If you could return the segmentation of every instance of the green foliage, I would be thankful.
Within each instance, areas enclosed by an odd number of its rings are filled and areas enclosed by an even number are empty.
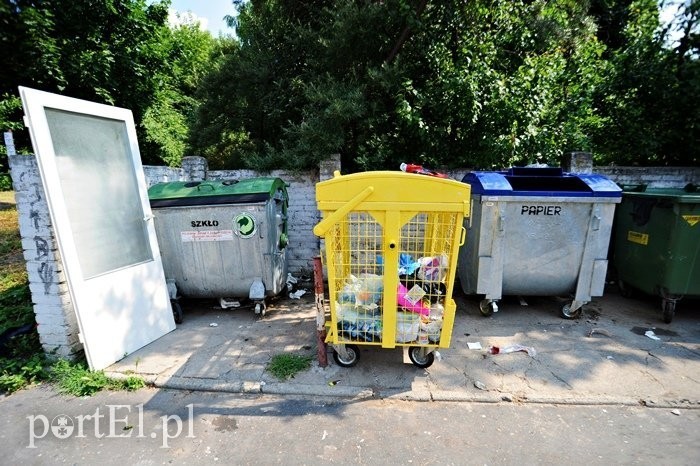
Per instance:
[[[53,377],[59,388],[62,393],[70,394],[76,396],[90,396],[104,389],[113,390],[122,390],[133,391],[144,387],[145,383],[141,378],[134,376],[130,376],[124,379],[115,379],[107,377],[103,371],[92,371],[87,368],[83,362],[73,363],[60,359],[52,367],[52,371]]]
[[[589,129],[599,127],[602,121],[593,108],[593,91],[601,78],[600,56],[604,48],[596,39],[594,25],[579,2],[559,2],[555,7],[544,1],[464,2],[456,0],[421,7],[399,0],[380,4],[324,1],[305,6],[255,0],[242,6],[238,22],[241,45],[203,85],[203,105],[196,132],[202,135],[192,143],[205,154],[226,153],[221,166],[308,168],[335,151],[341,154],[344,166],[353,169],[396,168],[401,161],[413,161],[431,165],[466,165],[487,167],[524,161],[555,159],[566,149],[590,149]]]
[[[309,368],[313,358],[310,356],[291,354],[283,354],[285,353],[273,356],[267,367],[267,370],[276,377],[282,380],[293,377],[299,372]]]
[[[433,165],[490,168],[533,162],[557,163],[563,151],[592,150],[599,162],[622,161],[629,163],[697,163],[698,82],[698,2],[689,2],[673,26],[684,34],[675,50],[668,47],[658,21],[659,5],[656,0],[512,0],[348,2],[330,0],[296,3],[256,0],[238,3],[240,14],[235,22],[240,43],[203,82],[200,91],[201,104],[191,144],[210,159],[212,168],[311,168],[331,153],[340,153],[345,171],[398,167],[401,160]]]
[[[198,24],[183,24],[162,34],[162,46],[167,52],[167,62],[169,66],[161,72],[159,88],[155,91],[153,103],[146,109],[141,123],[145,133],[145,138],[142,143],[150,153],[156,153],[159,159],[171,166],[179,166],[182,158],[187,153],[190,126],[193,121],[198,101],[194,95],[201,79],[210,69],[224,39],[217,43],[208,32],[200,30]]]
[[[606,116],[606,124],[603,131],[594,135],[600,155],[598,160],[603,163],[654,165],[697,165],[700,161],[697,142],[700,138],[700,129],[697,124],[700,119],[700,45],[697,41],[700,31],[700,2],[690,2],[681,9],[669,28],[661,29],[658,17],[658,6],[656,0],[633,0],[625,13],[626,21],[620,32],[621,39],[617,48],[610,50],[610,74],[598,91],[601,113]],[[669,45],[669,33],[675,31],[680,34],[677,43]]]
[[[10,191],[12,188],[12,181],[10,175],[5,173],[0,173],[0,192],[5,191]]]
[[[0,68],[0,124],[15,130],[18,150],[25,150],[31,145],[21,123],[16,87],[20,84],[130,108],[134,112],[144,162],[177,165],[186,153],[206,155],[211,168],[311,168],[332,153],[340,153],[345,171],[396,168],[402,160],[443,167],[458,166],[489,168],[532,162],[557,163],[560,155],[567,150],[591,150],[599,163],[698,164],[700,101],[700,1],[683,2],[674,21],[665,28],[659,22],[659,0],[478,0],[351,2],[340,0],[285,2],[269,0],[233,1],[240,13],[229,19],[238,37],[215,39],[192,23],[172,29],[166,25],[168,1],[124,0],[97,2],[6,0],[0,3],[0,40],[7,66]],[[0,174],[8,172],[0,153]]]
[[[14,206],[14,194],[5,192],[0,194],[0,334],[11,328],[23,326],[35,322],[26,271],[22,258],[22,250],[17,221],[17,212]],[[0,359],[0,392],[10,393],[45,379],[47,375],[45,369],[46,363],[37,332],[34,330],[28,334],[15,336],[4,343],[3,355]]]
[[[18,97],[8,94],[0,95],[0,132],[21,130],[23,126],[21,120],[13,120],[13,118],[18,112],[21,107],[21,101]],[[7,150],[4,144],[0,144],[0,192],[12,190],[12,181],[9,174],[9,165],[7,157]],[[0,8],[0,13],[3,11]]]
[[[52,366],[52,371],[59,388],[60,392],[80,396],[90,396],[99,391],[107,387],[109,381],[104,372],[100,371],[93,372],[88,369],[82,364],[72,364],[65,360],[59,360]]]
[[[143,162],[178,164],[186,151],[187,134],[196,103],[192,96],[202,75],[208,71],[218,43],[208,32],[200,31],[196,24],[170,29],[167,24],[169,0],[111,0],[107,2],[78,2],[67,0],[40,2],[29,0],[4,0],[0,5],[0,42],[2,46],[4,63],[0,70],[0,130],[14,129],[18,152],[30,151],[30,141],[21,121],[21,109],[17,95],[17,85],[33,87],[69,96],[128,108],[134,113]],[[3,161],[0,155],[0,173],[3,173]]]
[[[16,96],[18,84],[74,97],[130,108],[138,122],[153,99],[153,94],[160,86],[160,70],[167,66],[166,51],[160,45],[160,35],[167,31],[167,3],[159,2],[148,5],[145,0],[115,0],[107,2],[81,2],[65,1],[39,2],[28,0],[15,0],[2,2],[4,26],[0,35],[7,65],[0,72],[0,95]],[[24,130],[15,135],[18,149],[30,147],[28,136]],[[13,115],[12,121],[21,121],[19,111]]]
[[[30,385],[46,379],[48,374],[46,370],[46,361],[42,353],[34,354],[27,360],[23,361],[16,358],[0,358],[0,392],[11,393],[24,388]]]

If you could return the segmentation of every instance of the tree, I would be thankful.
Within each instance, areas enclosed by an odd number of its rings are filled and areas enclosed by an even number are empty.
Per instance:
[[[655,0],[636,0],[629,3],[627,17],[619,47],[610,51],[611,73],[599,90],[598,101],[606,122],[601,131],[594,135],[595,145],[600,155],[597,159],[603,163],[652,165],[698,165],[698,152],[700,109],[700,57],[697,39],[699,27],[698,18],[700,2],[695,0],[684,6],[670,26],[663,28],[659,20],[659,9]],[[674,30],[680,34],[676,44],[669,44],[669,36]]]
[[[150,2],[143,0],[70,1],[66,0],[3,0],[0,7],[0,43],[3,47],[3,64],[0,69],[0,117],[4,128],[21,129],[21,110],[16,87],[22,85],[74,97],[129,108],[134,114],[144,162],[178,164],[185,151],[190,122],[196,102],[193,95],[201,77],[207,70],[216,50],[217,41],[193,23],[171,30],[167,24],[169,0]],[[28,150],[30,144],[25,131],[17,133],[17,148]]]
[[[164,34],[160,45],[167,51],[166,61],[169,66],[159,72],[160,86],[155,90],[152,104],[145,110],[141,124],[145,133],[140,145],[149,153],[171,166],[179,166],[182,158],[189,149],[188,140],[195,116],[195,112],[199,102],[195,97],[200,81],[209,71],[214,60],[229,39],[214,40],[209,32],[200,30],[199,24],[184,23]]]
[[[315,1],[307,2],[252,1],[241,5],[237,26],[241,46],[205,84],[195,146],[211,157],[220,153],[219,165],[268,167],[283,166],[310,167],[333,152],[340,152],[344,165],[352,170],[397,167],[400,162],[409,160],[431,165],[470,165],[486,167],[538,159],[554,159],[565,149],[591,149],[590,131],[602,123],[593,106],[594,91],[605,70],[600,58],[604,48],[596,38],[595,25],[587,14],[587,4],[572,0],[551,4],[545,1],[460,1],[436,2],[398,0],[382,2]]]

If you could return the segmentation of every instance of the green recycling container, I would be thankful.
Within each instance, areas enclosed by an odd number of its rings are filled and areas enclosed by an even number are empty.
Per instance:
[[[162,258],[166,281],[176,289],[171,294],[200,298],[220,298],[223,308],[227,298],[248,298],[255,302],[255,312],[265,314],[265,298],[280,294],[287,282],[287,207],[288,203],[287,184],[279,178],[261,177],[241,180],[215,180],[160,183],[152,186],[148,192],[154,219],[157,238]]]
[[[634,191],[625,191],[615,216],[614,261],[618,276],[618,282],[621,293],[628,297],[633,288],[662,298],[663,319],[667,323],[671,322],[675,313],[676,302],[684,296],[700,296],[700,190],[697,186],[690,184],[682,189],[655,189],[639,187]]]

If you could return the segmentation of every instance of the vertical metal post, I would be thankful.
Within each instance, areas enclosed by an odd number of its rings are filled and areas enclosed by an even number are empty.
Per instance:
[[[324,287],[323,280],[323,273],[321,260],[320,256],[316,256],[313,261],[314,263],[314,275],[315,297],[317,315],[316,313],[317,335],[317,355],[320,368],[328,366],[327,355],[327,349],[325,341],[326,334],[325,325]]]

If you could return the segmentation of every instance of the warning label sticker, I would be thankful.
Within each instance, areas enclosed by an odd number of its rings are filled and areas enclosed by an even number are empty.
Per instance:
[[[700,215],[682,215],[682,217],[691,227],[696,225],[696,224],[700,222]]]
[[[628,241],[643,245],[648,245],[649,235],[647,234],[632,231],[628,231],[628,235],[627,237]]]
[[[233,241],[233,230],[199,230],[197,231],[181,231],[181,242],[195,242],[228,241]]]

